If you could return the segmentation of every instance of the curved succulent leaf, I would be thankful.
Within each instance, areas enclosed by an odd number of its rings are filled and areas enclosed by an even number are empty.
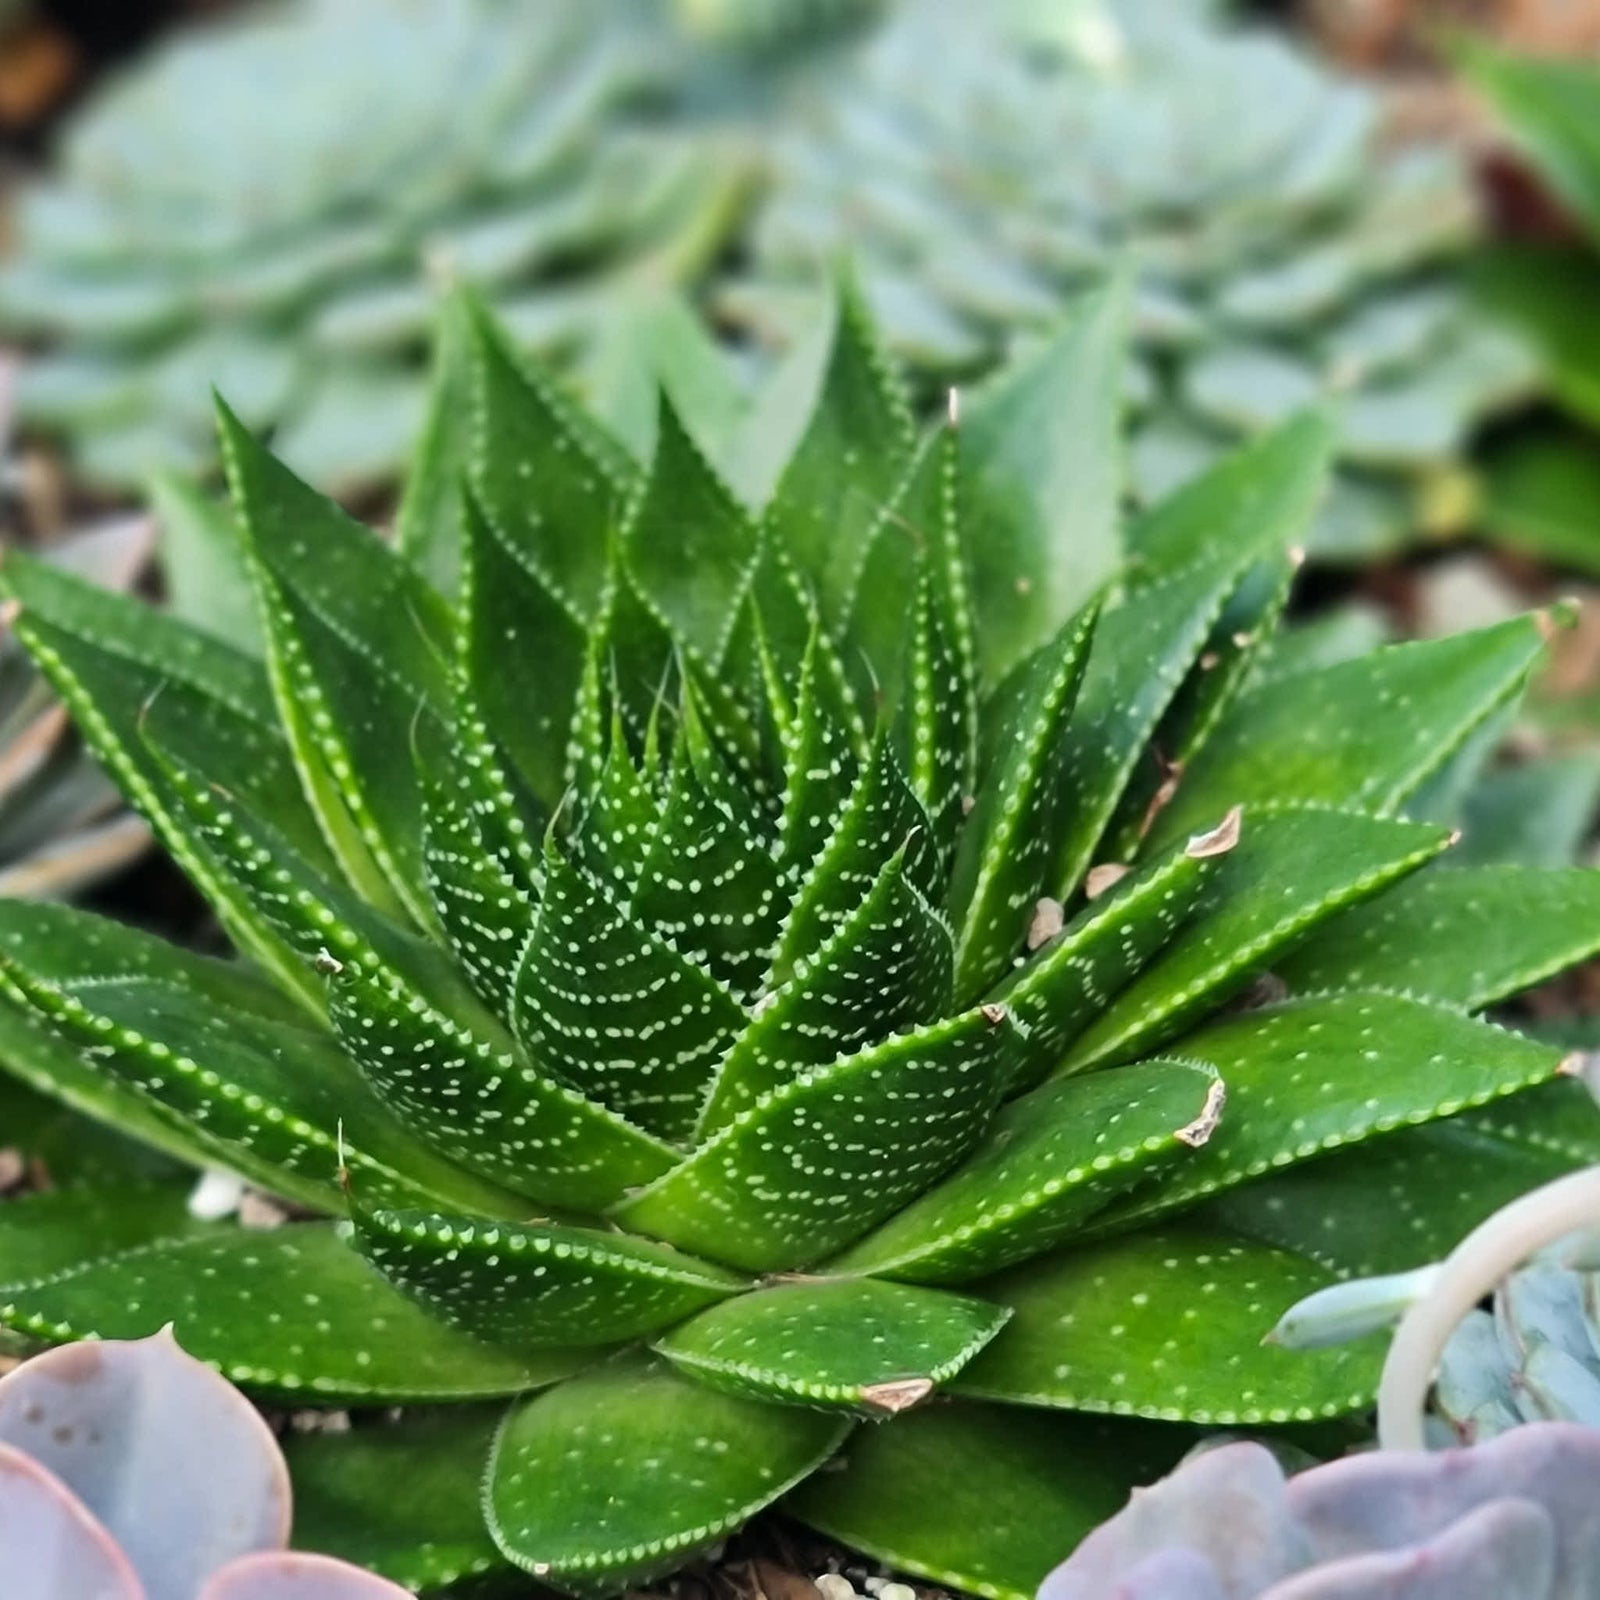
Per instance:
[[[712,1542],[775,1499],[834,1452],[852,1424],[821,1410],[772,1406],[705,1388],[686,1379],[657,1358],[625,1355],[513,1408],[499,1433],[484,1493],[487,1516],[498,1545],[518,1565],[555,1581],[618,1586],[630,1578],[670,1569],[687,1553]],[[617,1492],[624,1474],[628,1492]]]
[[[169,1322],[190,1352],[245,1388],[289,1398],[355,1402],[365,1398],[456,1401],[509,1394],[558,1380],[585,1365],[590,1353],[567,1349],[515,1354],[484,1344],[439,1323],[366,1264],[332,1224],[304,1223],[261,1233],[242,1231],[153,1244],[3,1291],[0,1323],[46,1341],[147,1337]]]
[[[0,1560],[4,1560],[17,1600],[57,1600],[67,1584],[72,1592],[103,1596],[105,1600],[145,1600],[137,1575],[109,1534],[56,1478],[18,1450],[0,1444],[0,1504],[5,1508],[0,1525]]]
[[[408,1592],[381,1578],[325,1556],[292,1552],[271,1552],[244,1558],[216,1573],[199,1593],[196,1600],[299,1600],[307,1594],[315,1594],[318,1600],[404,1600]]]
[[[1588,874],[1551,869],[1484,866],[1423,873],[1372,904],[1344,913],[1278,965],[1279,974],[1293,989],[1312,990],[1338,985],[1392,988],[1479,1010],[1590,957],[1600,945],[1600,884]]]
[[[216,1373],[181,1350],[169,1330],[133,1343],[113,1341],[57,1349],[38,1355],[0,1380],[0,1446],[20,1450],[65,1485],[113,1537],[151,1595],[198,1593],[211,1573],[237,1557],[286,1545],[290,1518],[290,1482],[274,1436],[256,1409]]]
[[[870,1228],[945,1172],[980,1138],[1011,1072],[1012,1025],[1003,1007],[981,1008],[889,1040],[783,1084],[743,1111],[667,1175],[611,1211],[614,1221],[751,1271],[791,1269],[818,1260]],[[855,1130],[873,1128],[870,1142]]]
[[[754,1398],[816,1406],[841,1406],[878,1418],[895,1415],[924,1399],[970,1361],[997,1333],[1008,1315],[1005,1308],[984,1301],[867,1278],[795,1280],[739,1295],[694,1317],[654,1341],[654,1348],[687,1374],[717,1389]]]
[[[743,1279],[643,1238],[551,1223],[516,1224],[409,1211],[358,1209],[354,1223],[361,1251],[382,1274],[447,1319],[488,1340],[514,1348],[621,1343],[655,1331],[747,1287]]]
[[[68,1188],[14,1197],[0,1212],[0,1285],[20,1284],[56,1274],[78,1264],[161,1240],[211,1232],[215,1226],[191,1217],[187,1204],[189,1192],[187,1185],[148,1181],[102,1187]]]

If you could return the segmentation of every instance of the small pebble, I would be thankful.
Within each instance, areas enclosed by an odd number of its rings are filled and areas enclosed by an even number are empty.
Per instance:
[[[824,1600],[856,1600],[856,1591],[848,1579],[836,1573],[824,1573],[815,1579],[815,1585]]]
[[[879,1600],[917,1600],[916,1590],[905,1584],[897,1582],[891,1582],[884,1585],[879,1596]]]

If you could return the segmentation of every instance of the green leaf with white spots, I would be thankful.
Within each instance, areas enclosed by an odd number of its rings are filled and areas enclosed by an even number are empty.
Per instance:
[[[1223,1019],[1185,1038],[1174,1055],[1215,1069],[1228,1096],[1221,1124],[1212,1138],[1159,1189],[1115,1201],[1088,1224],[1096,1234],[1145,1223],[1271,1171],[1402,1128],[1434,1121],[1549,1081],[1560,1065],[1561,1051],[1467,1018],[1455,1010],[1394,995],[1359,993],[1301,998]]]
[[[1213,1134],[1219,1080],[1205,1068],[1175,1062],[1156,1062],[1075,1079],[1055,1080],[1004,1106],[980,1148],[959,1168],[827,1266],[829,1272],[867,1272],[923,1283],[960,1283],[1050,1249],[1068,1239],[1110,1200],[1183,1164]]]
[[[1291,1351],[1261,1342],[1285,1309],[1329,1282],[1327,1270],[1300,1256],[1211,1228],[1179,1224],[1026,1263],[980,1285],[982,1294],[1011,1307],[1013,1318],[992,1345],[953,1382],[960,1393],[1012,1403],[1224,1426],[1253,1426],[1315,1421],[1364,1410],[1374,1397],[1386,1343],[1383,1334],[1313,1352]]]
[[[1446,1257],[1472,1228],[1509,1203],[1541,1185],[1600,1159],[1600,1137],[1591,1137],[1581,1149],[1571,1135],[1595,1120],[1587,1090],[1563,1080],[1510,1101],[1505,1125],[1487,1123],[1482,1112],[1408,1130],[1289,1169],[1227,1192],[1194,1214],[1198,1219],[1316,1260],[1340,1276],[1368,1276],[1409,1270]],[[1536,1120],[1552,1139],[1530,1137],[1526,1124]],[[1543,1116],[1535,1105],[1548,1095],[1556,1096]]]
[[[274,721],[271,689],[259,664],[207,636],[127,597],[107,593],[13,551],[4,564],[4,588],[23,607],[15,627],[62,698],[78,718],[88,744],[219,914],[229,932],[315,1008],[321,1003],[274,932],[263,923],[184,824],[182,807],[146,742],[151,737],[204,764],[214,782],[269,809],[280,828],[310,859],[333,869],[318,824],[303,799],[287,743]]]
[[[745,1024],[746,1014],[732,995],[705,970],[629,915],[604,887],[567,860],[553,841],[546,852],[543,892],[537,918],[516,968],[512,999],[514,1026],[528,1055],[561,1081],[667,1139],[681,1138],[693,1131],[722,1055]]]
[[[433,918],[477,994],[494,1010],[504,1012],[511,993],[517,962],[536,917],[536,899],[531,884],[513,873],[490,845],[474,811],[472,796],[458,780],[460,768],[453,765],[442,772],[421,772],[424,814],[423,867]]]
[[[783,1502],[785,1511],[856,1550],[942,1587],[999,1600],[1032,1600],[1046,1576],[1087,1533],[1122,1509],[1131,1490],[1162,1477],[1198,1439],[1192,1429],[1135,1420],[1040,1412],[964,1400],[917,1409],[889,1426],[858,1429],[847,1444],[841,1469],[814,1475]]]
[[[396,1114],[446,1156],[515,1191],[537,1200],[599,1211],[632,1188],[658,1177],[672,1166],[673,1154],[654,1137],[537,1069],[510,1044],[490,1044],[383,977],[352,968],[335,976],[330,1015],[345,1049]]]
[[[616,1222],[734,1266],[754,1271],[794,1269],[824,1257],[873,1227],[943,1174],[980,1139],[1009,1075],[1014,1027],[1003,1011],[979,1009],[880,1044],[784,1084],[744,1110],[669,1174],[611,1211]],[[859,1136],[862,1128],[873,1128],[871,1141]]]
[[[779,832],[779,860],[789,878],[797,878],[816,860],[854,789],[861,770],[840,701],[840,688],[829,674],[824,636],[815,626],[807,643],[791,705],[784,702],[787,689],[775,664],[764,654],[770,701],[783,717],[780,737],[785,778]]]
[[[317,1209],[335,1208],[340,1161],[381,1191],[399,1195],[452,1197],[459,1203],[494,1208],[500,1197],[472,1177],[441,1162],[402,1130],[327,1036],[286,1017],[284,999],[227,964],[181,954],[154,937],[62,908],[12,902],[0,904],[0,985],[13,1004],[28,1008],[63,1041],[75,1045],[84,1064],[133,1089],[145,1105],[197,1139],[210,1158]]]
[[[1201,843],[1118,881],[1056,935],[1047,930],[1060,913],[1059,903],[1041,900],[1036,928],[1045,943],[992,997],[1014,1009],[1024,1031],[1018,1052],[1018,1083],[1031,1084],[1058,1065],[1063,1050],[1179,932],[1193,914],[1215,860]]]
[[[1279,955],[1312,928],[1373,897],[1427,863],[1451,842],[1444,828],[1311,807],[1250,806],[1244,812],[1237,844],[1217,858],[1187,923],[1071,1044],[1059,1070],[1072,1071],[1134,1058],[1180,1033],[1183,1027],[1216,1008],[1263,970],[1275,969]],[[1347,984],[1304,984],[1305,992],[1327,987],[1405,988],[1387,979],[1353,977]]]
[[[880,736],[829,839],[794,892],[772,962],[769,985],[786,982],[801,958],[824,943],[869,893],[883,868],[891,859],[903,855],[906,881],[931,902],[938,897],[939,873],[927,818],[908,784],[888,739]]]
[[[463,535],[462,481],[467,471],[473,391],[471,322],[464,296],[453,294],[444,299],[435,318],[428,412],[395,519],[396,544],[402,555],[446,597],[454,599],[459,588]]]
[[[352,884],[371,895],[369,856],[398,900],[418,918],[426,914],[417,888],[421,863],[422,801],[413,749],[442,760],[449,698],[447,673],[453,630],[444,601],[402,557],[287,470],[222,406],[218,412],[224,459],[267,639],[270,677],[307,793]],[[397,728],[407,728],[410,742],[395,738]]]
[[[187,1184],[147,1182],[29,1193],[8,1200],[0,1210],[0,1285],[18,1285],[41,1279],[90,1261],[163,1240],[213,1232],[216,1226],[189,1216]]]
[[[161,471],[151,476],[149,489],[152,512],[160,527],[159,557],[167,608],[172,615],[225,641],[235,649],[259,658],[264,648],[243,548],[231,509],[206,490],[174,472]]]
[[[907,1285],[858,1278],[779,1284],[725,1300],[654,1341],[654,1348],[690,1376],[718,1390],[781,1403],[847,1408],[881,1420],[916,1405],[963,1367],[995,1336],[1007,1318],[1005,1309],[984,1301]]]
[[[566,787],[566,741],[587,659],[585,622],[560,599],[530,560],[511,546],[485,513],[477,497],[469,494],[464,501],[464,546],[461,651],[465,672],[486,724],[532,795],[549,811],[558,806]]]
[[[1003,371],[974,395],[963,419],[963,534],[971,573],[979,674],[987,683],[1001,680],[1015,663],[1057,632],[1120,567],[1119,504],[1124,485],[1119,444],[1123,347],[1128,304],[1126,286],[1114,285],[1085,296],[1046,344]]]
[[[518,1566],[562,1584],[614,1588],[671,1570],[692,1552],[708,1546],[784,1493],[834,1453],[852,1424],[820,1410],[768,1405],[710,1390],[681,1376],[662,1360],[625,1355],[515,1407],[500,1430],[484,1491],[484,1508],[498,1546]]]
[[[708,789],[696,764],[679,750],[657,827],[643,853],[628,912],[635,922],[709,975],[713,986],[745,997],[753,993],[766,969],[784,910],[779,864],[750,827],[756,819],[739,813]]]
[[[830,349],[818,401],[804,435],[778,481],[765,515],[768,535],[814,589],[825,620],[841,626],[856,599],[864,560],[871,546],[873,529],[896,493],[913,448],[912,418],[897,375],[878,346],[854,292],[846,286],[838,292]]]
[[[159,1242],[0,1292],[0,1324],[50,1343],[89,1338],[146,1338],[170,1323],[184,1350],[253,1392],[303,1402],[390,1404],[494,1397],[558,1381],[592,1359],[588,1351],[558,1350],[512,1353],[442,1325],[362,1260],[332,1223],[302,1223],[260,1233],[236,1229],[201,1237]]]
[[[1157,820],[1153,840],[1170,839],[1206,821],[1218,807],[1264,800],[1300,800],[1381,813],[1394,812],[1456,753],[1487,718],[1516,697],[1542,655],[1544,642],[1539,618],[1529,616],[1437,640],[1392,645],[1321,671],[1272,681],[1241,697],[1209,738],[1185,776],[1174,801]]]
[[[1277,967],[1281,977],[1296,991],[1344,987],[1392,988],[1479,1010],[1593,956],[1600,947],[1600,876],[1586,869],[1484,866],[1432,871],[1418,875],[1372,903],[1351,910],[1325,926]]]
[[[702,1139],[726,1126],[734,1116],[783,1083],[848,1056],[882,1035],[930,1023],[949,1007],[952,984],[952,948],[948,926],[907,879],[904,850],[891,859],[864,900],[782,987],[770,993],[724,1057],[696,1132]]]
[[[363,1254],[385,1277],[429,1306],[436,1314],[482,1338],[514,1348],[618,1343],[648,1335],[745,1288],[740,1278],[667,1247],[623,1234],[551,1223],[518,1224],[422,1212],[359,1207],[355,1215],[356,1238]]]
[[[479,1485],[503,1408],[491,1405],[409,1409],[380,1426],[337,1431],[291,1432],[282,1442],[293,1486],[295,1547],[335,1556],[415,1591],[430,1591],[506,1566],[485,1527],[479,1503]]]
[[[1061,781],[1071,715],[1086,666],[1098,611],[1093,605],[1065,624],[1057,635],[1018,665],[996,692],[987,747],[981,757],[981,796],[962,830],[951,881],[950,912],[957,930],[955,995],[958,1003],[968,1003],[986,991],[1021,950],[1037,900],[1045,889],[1064,799]]]
[[[476,301],[467,301],[472,346],[473,432],[469,455],[471,484],[496,544],[539,582],[547,601],[582,625],[598,616],[606,583],[611,538],[620,528],[639,477],[624,449],[559,393],[554,380],[522,361]]]
[[[713,667],[721,664],[759,553],[757,527],[696,446],[669,400],[663,394],[654,459],[638,503],[626,526],[625,547],[629,568],[641,592],[660,613],[676,637]]]

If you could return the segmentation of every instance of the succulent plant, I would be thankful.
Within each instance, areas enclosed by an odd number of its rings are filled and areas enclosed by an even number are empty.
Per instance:
[[[1342,395],[1341,474],[1310,539],[1317,553],[1350,559],[1394,546],[1424,525],[1447,530],[1468,510],[1460,453],[1475,422],[1529,390],[1534,366],[1520,340],[1473,317],[1450,263],[1476,228],[1470,176],[1458,154],[1439,146],[1383,147],[1377,93],[1319,67],[1274,34],[1226,29],[1202,6],[1151,0],[1057,7],[920,2],[900,6],[850,71],[832,74],[775,141],[769,192],[749,229],[751,262],[716,295],[721,315],[770,339],[787,340],[833,254],[848,250],[892,346],[938,383],[984,370],[1058,314],[1064,296],[1128,260],[1139,281],[1134,317],[1140,355],[1129,376],[1134,486],[1156,498],[1235,442],[1328,392]]]
[[[1468,1451],[1428,1455],[1386,1451],[1346,1458],[1287,1478],[1273,1455],[1256,1443],[1236,1442],[1202,1453],[1132,1502],[1093,1535],[1043,1584],[1039,1600],[1463,1600],[1579,1600],[1600,1595],[1600,1433],[1564,1424],[1546,1424]]]
[[[390,476],[402,462],[422,417],[424,352],[437,275],[459,274],[491,290],[518,337],[552,352],[587,345],[599,310],[690,274],[730,220],[742,185],[740,163],[712,137],[673,130],[654,113],[672,74],[641,6],[519,5],[506,0],[288,0],[261,13],[186,33],[142,61],[74,118],[58,153],[59,174],[19,198],[15,261],[0,278],[0,327],[53,337],[53,346],[26,371],[20,399],[25,420],[70,434],[81,473],[113,487],[136,485],[155,466],[187,471],[211,459],[206,387],[215,382],[255,426],[277,425],[279,450],[322,483],[345,491]]]
[[[303,485],[226,409],[221,437],[266,657],[22,559],[4,568],[19,630],[111,770],[229,929],[243,959],[221,963],[63,907],[0,904],[0,1017],[36,1042],[12,1070],[203,1167],[222,1167],[323,1217],[262,1231],[175,1218],[171,1199],[43,1196],[0,1207],[0,1323],[48,1343],[177,1329],[187,1348],[251,1390],[295,1403],[424,1408],[294,1452],[303,1541],[422,1589],[509,1563],[586,1593],[673,1568],[771,1503],[897,1565],[994,1596],[1027,1595],[1076,1536],[1185,1451],[1197,1427],[1337,1418],[1371,1403],[1379,1342],[1303,1355],[1259,1344],[1279,1309],[1348,1267],[1262,1237],[1247,1181],[1446,1128],[1484,1139],[1504,1099],[1519,1118],[1506,1158],[1537,1166],[1551,1140],[1583,1141],[1560,1051],[1470,1015],[1600,947],[1600,879],[1579,871],[1432,870],[1450,829],[1409,818],[1515,702],[1553,619],[1537,617],[1250,683],[1325,472],[1327,422],[1296,417],[1120,531],[1115,292],[1092,299],[1026,361],[919,439],[897,376],[847,293],[798,443],[758,513],[729,491],[666,403],[646,470],[514,350],[473,297],[452,299],[434,418],[391,545]],[[1338,1237],[1372,1195],[1333,1178],[1295,1220]],[[1474,1203],[1424,1191],[1458,1234]]]
[[[13,1600],[328,1600],[404,1600],[405,1592],[384,1580],[324,1557],[287,1554],[291,1489],[284,1457],[264,1420],[242,1395],[163,1332],[145,1340],[68,1346],[33,1358],[0,1379],[0,1564]]]

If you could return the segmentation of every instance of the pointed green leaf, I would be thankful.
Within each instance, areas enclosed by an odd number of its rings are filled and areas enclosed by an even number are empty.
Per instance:
[[[1002,372],[974,396],[961,425],[964,437],[963,532],[971,574],[979,672],[987,683],[1002,679],[1014,663],[1054,634],[1116,570],[1121,562],[1117,519],[1124,475],[1118,436],[1127,304],[1126,288],[1115,285],[1084,297],[1056,334],[1037,351]]]
[[[1421,1125],[1545,1082],[1559,1069],[1561,1052],[1432,1004],[1388,994],[1345,994],[1296,1000],[1224,1019],[1182,1041],[1182,1058],[1214,1067],[1228,1095],[1221,1125],[1205,1146],[1157,1191],[1116,1200],[1089,1224],[1094,1233],[1115,1231],[1182,1209],[1202,1198],[1280,1168],[1407,1126]]]
[[[768,986],[787,981],[799,960],[816,950],[863,901],[889,861],[904,851],[906,881],[930,902],[937,899],[940,875],[926,816],[907,783],[887,738],[879,737],[867,766],[862,768],[847,805],[824,846],[795,890],[772,963]]]
[[[88,1262],[155,1242],[211,1232],[215,1225],[195,1220],[188,1212],[189,1184],[147,1182],[106,1188],[91,1187],[30,1193],[10,1199],[0,1209],[0,1284],[18,1286]]]
[[[1281,1172],[1225,1193],[1195,1214],[1208,1222],[1316,1260],[1341,1275],[1365,1276],[1403,1271],[1445,1258],[1468,1232],[1503,1206],[1547,1182],[1600,1159],[1600,1137],[1589,1092],[1573,1081],[1562,1080],[1521,1094],[1495,1108],[1412,1129]]]
[[[655,456],[639,502],[626,528],[627,562],[639,588],[680,640],[715,668],[722,661],[758,555],[756,526],[698,449],[670,402],[663,394]]]
[[[183,1348],[247,1389],[280,1397],[379,1404],[468,1399],[510,1394],[563,1378],[590,1358],[586,1352],[559,1350],[514,1354],[479,1342],[435,1320],[364,1262],[334,1224],[303,1223],[263,1232],[235,1229],[194,1239],[160,1242],[2,1292],[0,1323],[45,1341],[147,1337],[170,1323]]]
[[[1296,991],[1341,987],[1397,989],[1477,1010],[1531,987],[1595,954],[1600,947],[1600,875],[1581,868],[1483,867],[1428,871],[1319,929],[1308,942],[1277,964],[1278,974]]]
[[[1159,817],[1151,841],[1167,840],[1207,820],[1220,807],[1260,800],[1301,800],[1381,813],[1392,812],[1448,761],[1491,714],[1517,696],[1544,651],[1540,620],[1531,616],[1438,640],[1392,645],[1322,671],[1271,681],[1241,698],[1213,733],[1184,777],[1175,800]]]
[[[1182,930],[1193,915],[1216,859],[1203,835],[1192,846],[1119,881],[1040,948],[992,997],[1014,1009],[1025,1032],[1018,1049],[1018,1081],[1031,1084],[1059,1064],[1063,1050]],[[1055,903],[1041,901],[1043,911]]]
[[[152,476],[149,487],[151,508],[160,526],[160,560],[167,607],[174,616],[255,657],[263,653],[258,617],[245,556],[231,509],[185,478],[163,470]]]
[[[396,543],[401,554],[447,598],[456,597],[462,557],[462,483],[468,464],[473,387],[471,319],[463,297],[453,293],[442,300],[435,318],[427,415],[395,518]]]
[[[1132,1058],[1179,1034],[1186,1023],[1216,1008],[1260,971],[1278,966],[1276,957],[1310,928],[1383,891],[1430,860],[1451,841],[1444,829],[1346,812],[1291,806],[1251,806],[1244,812],[1237,844],[1216,860],[1189,921],[1071,1044],[1060,1069],[1067,1072]],[[1395,988],[1388,978],[1362,980],[1352,976],[1348,980],[1300,986],[1307,991],[1325,987]]]
[[[888,1034],[934,1021],[950,1004],[952,961],[949,927],[907,879],[903,852],[891,859],[862,903],[780,989],[770,992],[723,1060],[696,1133],[702,1139],[724,1127],[739,1112],[785,1082],[847,1056]]]
[[[455,1198],[468,1205],[496,1204],[494,1192],[435,1158],[403,1132],[325,1035],[286,1019],[284,999],[230,965],[184,954],[159,939],[66,908],[12,902],[0,904],[0,983],[13,1003],[30,1008],[99,1071],[128,1085],[220,1162],[320,1210],[337,1206],[336,1182],[341,1160],[382,1192]]]
[[[485,1526],[479,1502],[479,1487],[502,1410],[498,1406],[459,1406],[437,1409],[412,1409],[380,1426],[337,1431],[292,1432],[282,1441],[293,1485],[295,1547],[328,1554],[418,1591],[430,1591],[505,1565]]]
[[[658,825],[642,858],[629,910],[633,920],[673,947],[682,959],[709,974],[708,982],[742,996],[753,994],[767,965],[783,909],[779,869],[764,841],[749,832],[749,820],[703,782],[704,766],[679,754]]]
[[[567,861],[553,841],[546,853],[543,893],[537,919],[515,971],[512,1018],[520,1041],[532,1057],[556,1077],[665,1138],[681,1138],[694,1128],[723,1052],[746,1024],[739,1002],[707,972],[628,914],[604,887]],[[678,869],[693,874],[692,859]]]
[[[1020,954],[1036,902],[1045,888],[1061,810],[1063,761],[1071,715],[1083,676],[1098,612],[1092,604],[1064,625],[1057,635],[1018,665],[998,689],[988,715],[989,728],[977,804],[962,830],[951,882],[950,910],[958,931],[955,990],[958,1003],[969,1003],[988,989]]]
[[[359,1209],[355,1215],[357,1246],[378,1270],[441,1317],[486,1340],[516,1348],[617,1343],[649,1334],[741,1290],[741,1279],[662,1245],[621,1233],[547,1223],[516,1224],[409,1210]]]
[[[163,844],[218,912],[229,932],[317,1010],[321,999],[272,929],[267,926],[184,823],[183,811],[145,737],[158,737],[167,748],[200,762],[218,785],[261,806],[307,859],[331,869],[333,864],[301,788],[274,713],[270,686],[260,665],[206,635],[127,597],[112,595],[13,551],[4,565],[4,587],[22,607],[15,629],[72,712],[93,751],[156,830]]]
[[[631,1355],[614,1360],[513,1409],[498,1436],[483,1500],[495,1542],[516,1564],[559,1583],[623,1587],[628,1580],[669,1571],[690,1554],[739,1526],[834,1454],[851,1424],[827,1412],[766,1405],[705,1388],[678,1375],[666,1362]]]
[[[485,721],[529,790],[547,810],[558,806],[566,787],[566,741],[585,668],[587,645],[585,622],[548,585],[542,573],[510,545],[486,515],[476,496],[468,495],[464,503],[463,622],[462,649],[466,677]]]
[[[897,714],[906,727],[901,749],[916,792],[937,822],[954,821],[960,811],[945,812],[972,788],[977,730],[977,673],[973,617],[961,523],[962,456],[959,429],[951,422],[928,434],[895,498],[874,525],[846,636],[861,654],[873,681],[867,686],[880,709],[880,721]],[[912,636],[907,640],[905,598],[916,593],[918,610]]]
[[[765,515],[769,535],[816,592],[824,617],[837,626],[848,616],[871,539],[870,531],[898,488],[913,446],[912,424],[904,393],[886,355],[879,349],[854,293],[845,288],[838,295],[830,352],[817,405],[799,445],[780,478]]]
[[[981,1147],[955,1172],[890,1218],[883,1226],[826,1265],[830,1272],[870,1272],[922,1283],[963,1282],[1049,1249],[1073,1236],[1086,1220],[1117,1196],[1189,1160],[1210,1135],[1218,1079],[1204,1068],[1175,1062],[1156,1062],[1076,1079],[1055,1080],[1003,1107]]]
[[[815,1261],[850,1242],[931,1184],[980,1139],[1009,1073],[1013,1026],[1002,1009],[976,1010],[889,1041],[786,1083],[747,1109],[670,1173],[611,1212],[620,1224],[747,1270],[784,1270]]]
[[[449,694],[446,670],[453,647],[453,625],[446,605],[420,575],[369,530],[287,471],[223,406],[218,409],[222,452],[262,616],[274,693],[307,793],[352,884],[373,896],[368,855],[395,896],[418,918],[426,914],[420,892],[422,803],[413,749],[443,752]],[[409,743],[395,737],[398,729],[409,729]]]
[[[988,1302],[931,1290],[863,1278],[780,1284],[725,1300],[655,1340],[653,1347],[691,1377],[720,1390],[783,1403],[849,1408],[877,1418],[894,1415],[921,1401],[969,1362],[1007,1320],[1005,1310]]]
[[[918,1409],[890,1426],[858,1429],[846,1448],[843,1470],[817,1473],[787,1498],[783,1509],[843,1544],[945,1588],[998,1600],[1033,1600],[1042,1582],[1084,1536],[1123,1508],[1131,1490],[1163,1476],[1197,1440],[1192,1429],[1152,1423],[962,1402]]]
[[[335,976],[330,1013],[346,1049],[397,1114],[441,1152],[486,1177],[532,1199],[596,1210],[611,1204],[630,1188],[658,1177],[672,1165],[672,1153],[648,1133],[537,1070],[514,1049],[480,1039],[414,994],[353,966]]]
[[[1308,1353],[1262,1343],[1284,1309],[1330,1281],[1326,1269],[1292,1253],[1194,1224],[1182,1224],[1032,1261],[983,1283],[981,1292],[1013,1308],[1013,1318],[993,1344],[954,1382],[961,1393],[1014,1403],[1225,1426],[1300,1423],[1364,1410],[1374,1398],[1386,1342],[1382,1334]]]

